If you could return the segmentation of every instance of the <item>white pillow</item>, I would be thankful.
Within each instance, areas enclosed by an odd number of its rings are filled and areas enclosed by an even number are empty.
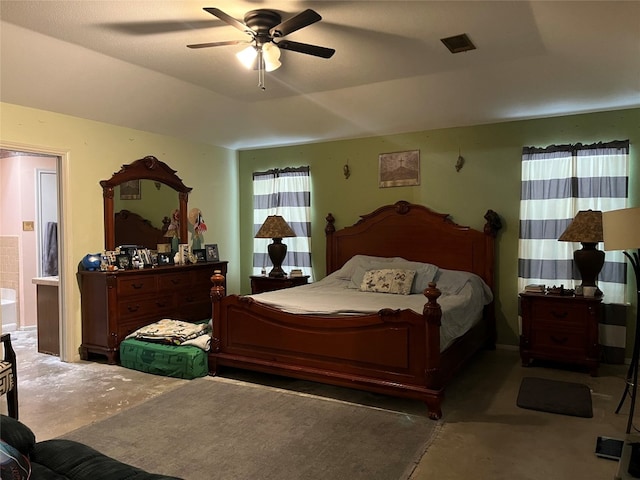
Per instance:
[[[453,295],[457,295],[462,289],[475,275],[469,272],[453,270],[440,269],[435,280],[437,288],[444,294]]]
[[[348,286],[349,288],[360,289],[365,273],[369,270],[381,269],[386,268],[391,268],[416,271],[413,283],[411,287],[411,293],[422,293],[427,287],[429,283],[433,281],[439,270],[437,266],[431,264],[408,261],[398,257],[387,259],[387,262],[374,261],[364,266],[360,265],[356,266]]]
[[[376,268],[378,267],[370,267],[375,261],[375,265],[383,264],[387,264],[394,260],[394,258],[388,257],[380,257],[364,255],[355,255],[344,264],[340,269],[333,273],[334,276],[341,279],[350,280],[352,277],[357,267],[362,267],[366,269]],[[355,288],[359,288],[359,286]]]
[[[411,286],[416,272],[412,270],[390,269],[380,269],[378,270],[370,270],[365,273],[360,289],[362,291],[367,292],[388,293],[393,294],[408,295],[411,291]]]

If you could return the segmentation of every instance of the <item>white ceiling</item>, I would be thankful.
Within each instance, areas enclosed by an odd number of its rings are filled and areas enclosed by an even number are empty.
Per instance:
[[[178,1],[118,0],[50,1],[0,0],[0,101],[13,103],[236,149],[371,136],[640,106],[640,1],[304,1],[254,0]],[[217,7],[240,21],[247,11],[261,7],[276,10],[286,19],[310,7],[324,19],[285,38],[336,49],[331,60],[283,50],[282,67],[266,76],[266,92],[257,87],[257,72],[245,70],[233,55],[244,46],[224,46],[197,50],[185,48],[187,44],[242,39],[245,34],[203,11],[202,7]],[[466,32],[478,50],[452,55],[439,39]]]

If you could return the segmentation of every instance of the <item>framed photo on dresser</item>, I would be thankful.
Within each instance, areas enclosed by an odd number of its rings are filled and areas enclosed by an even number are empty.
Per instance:
[[[205,245],[206,257],[206,261],[209,262],[215,262],[219,261],[219,256],[218,245],[216,244],[207,244]]]
[[[198,263],[202,262],[206,262],[206,250],[204,249],[194,249],[193,252],[196,258]]]

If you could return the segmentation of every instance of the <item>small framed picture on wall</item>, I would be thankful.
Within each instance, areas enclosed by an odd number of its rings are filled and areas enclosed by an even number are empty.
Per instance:
[[[419,150],[414,150],[410,151],[385,153],[379,155],[379,188],[406,186],[415,186],[420,185],[420,154]]]
[[[206,257],[206,261],[209,262],[215,262],[219,261],[219,256],[218,245],[216,244],[207,244],[205,245]]]

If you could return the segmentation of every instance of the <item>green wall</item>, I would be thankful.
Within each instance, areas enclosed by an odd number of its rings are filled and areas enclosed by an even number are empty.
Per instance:
[[[523,146],[544,146],[563,143],[591,143],[601,141],[630,139],[631,145],[631,206],[640,206],[640,153],[635,146],[640,144],[640,108],[589,114],[418,132],[407,134],[244,151],[239,152],[239,178],[241,259],[241,290],[246,293],[250,290],[248,277],[251,273],[252,243],[252,172],[280,167],[310,165],[312,178],[312,254],[315,279],[325,276],[324,217],[330,212],[335,216],[337,228],[351,225],[359,219],[359,215],[368,213],[380,206],[402,200],[423,204],[436,211],[450,214],[456,223],[482,230],[486,209],[493,209],[502,216],[503,228],[497,239],[496,307],[498,326],[498,344],[518,345],[517,292],[517,259],[521,152]],[[410,187],[378,188],[378,154],[383,153],[419,149],[421,157],[421,181],[419,186]],[[457,173],[455,166],[459,154],[465,158],[464,167]],[[352,175],[346,180],[343,174],[343,167],[348,162]],[[631,281],[631,292],[635,282]]]

